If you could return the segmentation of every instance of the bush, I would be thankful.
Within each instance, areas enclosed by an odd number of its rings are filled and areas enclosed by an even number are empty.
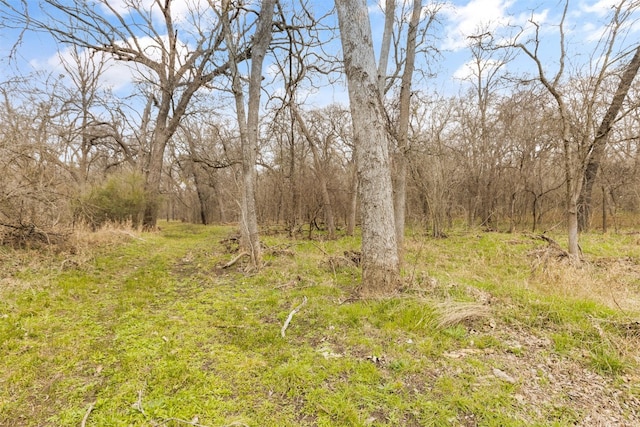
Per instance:
[[[85,194],[80,197],[77,213],[80,218],[94,227],[98,227],[108,222],[122,223],[131,222],[135,228],[139,225],[142,212],[149,199],[144,188],[144,177],[138,173],[124,173],[110,176],[103,184],[93,187]]]

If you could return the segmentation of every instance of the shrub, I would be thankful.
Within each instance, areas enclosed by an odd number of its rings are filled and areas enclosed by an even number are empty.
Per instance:
[[[131,222],[134,227],[139,226],[140,218],[145,206],[149,199],[144,187],[144,178],[140,173],[129,172],[110,176],[107,180],[100,185],[94,186],[86,193],[80,197],[76,215],[94,227],[98,227],[108,222],[122,223]]]

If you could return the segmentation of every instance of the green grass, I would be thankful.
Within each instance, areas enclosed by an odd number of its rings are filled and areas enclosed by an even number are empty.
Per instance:
[[[87,426],[207,425],[290,426],[475,426],[574,425],[602,412],[597,405],[609,405],[615,416],[631,425],[639,421],[634,405],[640,399],[637,336],[625,328],[638,318],[637,306],[619,308],[593,289],[612,276],[621,286],[609,286],[608,291],[633,294],[635,265],[609,259],[640,256],[636,239],[625,235],[588,235],[583,238],[587,267],[574,267],[552,259],[539,266],[534,255],[547,244],[527,235],[454,231],[448,239],[433,240],[419,233],[408,233],[403,292],[385,299],[364,301],[352,298],[361,274],[356,267],[329,261],[359,247],[359,238],[344,237],[335,241],[290,240],[280,236],[265,236],[265,266],[258,274],[244,274],[241,264],[225,270],[220,267],[234,256],[221,243],[234,229],[166,223],[161,232],[99,246],[76,254],[41,254],[0,249],[0,365],[0,426],[79,426],[85,416]],[[448,327],[437,327],[450,305],[480,303],[486,310],[463,317]],[[283,339],[280,332],[287,315],[307,297],[307,302],[293,318]],[[572,389],[589,394],[589,400],[574,396]]]

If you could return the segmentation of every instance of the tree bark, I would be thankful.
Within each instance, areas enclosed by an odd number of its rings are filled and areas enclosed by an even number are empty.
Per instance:
[[[358,199],[358,183],[357,170],[354,166],[351,176],[351,186],[349,194],[349,206],[348,211],[346,232],[348,236],[353,236],[355,231],[357,217]]]
[[[360,294],[365,297],[372,297],[393,292],[399,284],[399,262],[394,223],[393,198],[385,116],[378,86],[377,72],[366,0],[337,0],[336,4],[340,29],[348,88],[356,149],[356,161],[359,179],[362,216],[362,284],[360,288]]]
[[[581,231],[587,231],[590,224],[593,187],[599,171],[601,162],[604,155],[608,137],[611,129],[626,97],[632,83],[640,68],[640,44],[636,49],[635,53],[622,76],[614,96],[599,126],[590,148],[588,162],[585,169],[584,174],[583,186],[578,203],[579,208],[578,215],[578,224]]]

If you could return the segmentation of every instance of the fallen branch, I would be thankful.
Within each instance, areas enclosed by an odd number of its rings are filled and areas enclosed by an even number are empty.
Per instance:
[[[242,258],[249,255],[250,254],[244,251],[237,255],[237,256],[222,267],[224,269],[228,268],[234,265],[235,264]]]
[[[86,423],[91,413],[95,406],[95,402],[94,402],[90,404],[81,422],[81,427],[85,427],[86,425]]]
[[[543,234],[542,234],[538,236],[538,238],[545,241],[550,245],[560,248],[560,245],[553,239]]]
[[[537,237],[540,239],[547,242],[549,247],[555,250],[557,253],[556,257],[561,258],[571,258],[569,253],[563,249],[562,249],[561,245],[551,238],[543,234],[542,234]]]
[[[289,325],[293,317],[307,302],[308,301],[306,296],[304,296],[303,302],[291,311],[286,320],[281,330],[281,335],[284,339],[285,335],[285,332]]]

